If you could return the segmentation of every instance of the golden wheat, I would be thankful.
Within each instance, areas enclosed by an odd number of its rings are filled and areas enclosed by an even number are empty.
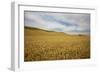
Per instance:
[[[72,59],[85,59],[90,58],[90,37],[85,35],[70,35],[58,32],[50,32],[39,29],[29,28],[23,28],[25,29],[24,32],[25,33],[24,36],[25,39],[24,46],[25,44],[24,49],[24,61],[36,61],[51,60],[57,60]]]

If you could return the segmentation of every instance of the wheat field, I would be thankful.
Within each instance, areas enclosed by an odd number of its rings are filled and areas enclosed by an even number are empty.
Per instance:
[[[86,59],[90,58],[90,36],[88,35],[72,35],[66,34],[62,32],[59,32],[47,31],[35,28],[24,27],[24,61],[38,61],[53,60],[60,60],[75,59]]]

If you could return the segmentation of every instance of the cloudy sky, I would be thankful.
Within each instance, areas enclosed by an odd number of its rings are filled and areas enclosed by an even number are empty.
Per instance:
[[[24,26],[33,27],[42,29],[51,31],[62,32],[69,34],[89,34],[90,32],[90,14],[71,13],[61,13],[47,12],[39,12],[25,11],[24,14]]]

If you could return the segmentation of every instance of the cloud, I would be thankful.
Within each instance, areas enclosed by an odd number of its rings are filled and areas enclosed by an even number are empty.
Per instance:
[[[89,34],[90,32],[90,14],[86,14],[74,13],[59,13],[45,12],[39,12],[25,11],[24,19],[24,23],[26,23],[23,25],[27,26],[39,28],[46,30],[54,31],[59,32],[61,32],[73,34]]]

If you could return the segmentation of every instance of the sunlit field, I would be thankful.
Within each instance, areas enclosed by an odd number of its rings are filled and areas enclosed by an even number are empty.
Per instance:
[[[66,34],[62,32],[47,31],[45,30],[35,28],[25,27],[24,28],[24,61],[38,61],[53,60],[64,60],[79,59],[86,59],[90,58],[90,36],[88,35],[74,35]]]

